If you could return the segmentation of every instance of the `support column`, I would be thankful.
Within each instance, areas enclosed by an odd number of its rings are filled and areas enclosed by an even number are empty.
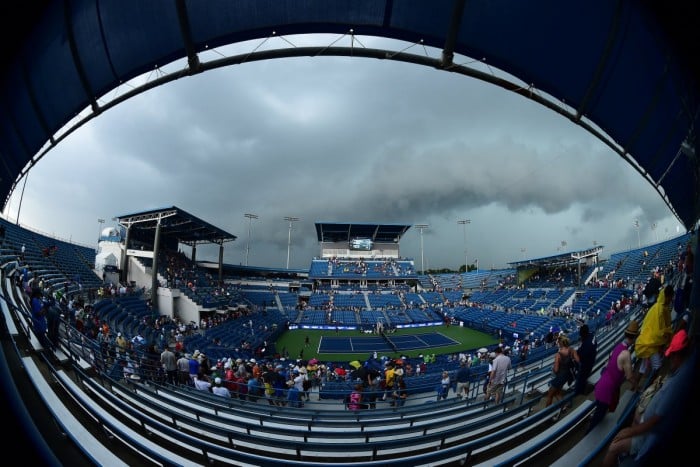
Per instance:
[[[223,285],[223,263],[224,247],[222,242],[219,247],[218,276],[219,286],[222,287]]]
[[[157,309],[158,296],[157,294],[159,286],[158,277],[158,258],[160,238],[161,224],[161,219],[159,218],[157,222],[155,233],[153,251],[152,275],[151,294],[151,301],[153,310],[156,311]]]
[[[120,281],[122,284],[126,284],[128,277],[128,258],[127,251],[129,247],[131,224],[126,229],[126,233],[123,248],[121,252],[120,267],[121,265]]]
[[[700,268],[695,264],[699,253],[700,247],[699,249],[700,242],[694,241],[694,264],[693,269],[690,300],[689,301],[689,309],[690,313],[689,320],[689,337],[697,336],[700,332],[700,323],[698,323],[698,313],[697,311],[700,306]]]

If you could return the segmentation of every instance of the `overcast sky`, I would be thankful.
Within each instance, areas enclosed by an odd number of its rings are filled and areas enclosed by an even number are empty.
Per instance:
[[[30,172],[19,214],[21,224],[61,238],[95,246],[102,217],[110,227],[114,216],[174,205],[239,237],[225,246],[225,263],[243,264],[249,237],[247,212],[260,216],[251,222],[249,266],[286,267],[288,227],[285,216],[299,217],[291,233],[290,268],[307,268],[319,251],[314,224],[320,222],[399,224],[429,224],[423,235],[425,268],[457,267],[478,258],[480,268],[506,268],[510,262],[603,245],[604,256],[685,233],[657,193],[631,166],[583,129],[532,101],[480,81],[427,67],[359,58],[316,57],[284,59],[240,65],[185,78],[135,97],[88,123],[47,154]],[[401,256],[413,257],[421,270],[420,231],[411,227],[400,242]],[[3,213],[14,222],[18,211],[22,182]],[[218,259],[218,253],[198,246],[198,259]],[[259,43],[224,49],[228,55],[255,48]],[[463,219],[467,219],[465,252]],[[184,67],[179,61],[169,71]]]

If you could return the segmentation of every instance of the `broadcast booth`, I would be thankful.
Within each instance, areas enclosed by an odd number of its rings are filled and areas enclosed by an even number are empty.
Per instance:
[[[353,287],[357,288],[392,287],[408,285],[410,280],[417,280],[413,261],[400,255],[400,240],[412,225],[399,224],[331,223],[319,222],[315,224],[320,250],[319,256],[313,260],[309,278],[314,281],[316,287],[327,288]]]
[[[371,258],[376,259],[391,258],[400,259],[399,243],[401,238],[411,226],[407,225],[369,224],[335,223],[315,223],[317,235],[321,251],[320,258],[325,259],[337,257],[350,258]]]
[[[597,274],[598,268],[599,257],[603,250],[604,246],[595,246],[588,249],[573,251],[545,257],[532,259],[509,263],[517,272],[517,283],[520,285],[527,281],[535,275],[540,274],[543,276],[554,276],[556,272],[562,273],[562,279],[568,278],[558,285],[579,288],[581,288],[591,277],[581,277],[585,270],[592,270],[593,277]]]

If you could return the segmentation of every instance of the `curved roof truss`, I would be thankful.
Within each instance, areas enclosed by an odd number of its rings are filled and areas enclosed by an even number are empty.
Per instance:
[[[272,2],[204,2],[177,0],[170,2],[132,2],[84,0],[72,2],[50,1],[0,77],[0,193],[5,205],[20,180],[42,156],[78,127],[128,98],[168,82],[216,68],[260,60],[301,56],[349,56],[410,62],[480,79],[532,99],[584,127],[630,163],[657,191],[686,228],[692,228],[700,217],[700,166],[695,156],[700,105],[700,87],[693,69],[685,22],[698,19],[677,10],[673,16],[654,2],[596,0],[583,5],[564,2],[468,2],[461,0],[435,2],[357,0],[350,8],[346,2],[279,0]],[[203,61],[207,51],[229,44],[285,36],[322,33],[351,38],[352,46],[293,47],[271,50],[252,50],[246,54]],[[377,36],[441,50],[439,57],[355,46],[359,36]],[[188,64],[176,73],[160,76],[102,105],[102,99],[125,82],[184,58]],[[454,63],[454,56],[475,57],[474,62],[487,67],[487,71]],[[522,82],[497,76],[492,70],[504,70]]]

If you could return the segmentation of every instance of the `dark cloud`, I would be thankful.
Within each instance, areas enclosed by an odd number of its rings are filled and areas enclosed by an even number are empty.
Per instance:
[[[645,226],[644,239],[651,242],[650,225],[657,223],[656,235],[676,236],[676,222],[656,192],[633,169],[609,148],[569,121],[521,97],[474,80],[431,69],[388,62],[345,58],[304,58],[242,65],[181,79],[126,102],[82,128],[45,157],[30,174],[20,219],[41,230],[90,244],[97,235],[96,219],[152,208],[176,205],[239,236],[238,241],[226,248],[226,261],[242,262],[247,240],[247,211],[260,215],[252,230],[251,264],[282,266],[286,259],[288,227],[282,217],[292,215],[303,219],[293,226],[292,267],[306,267],[318,250],[313,222],[429,223],[431,227],[424,232],[430,265],[454,267],[463,262],[464,238],[457,219],[470,218],[467,250],[484,265],[502,266],[521,257],[523,247],[533,256],[552,254],[565,238],[570,249],[589,247],[594,239],[614,252],[637,242],[637,232],[630,226],[635,217]],[[401,250],[405,256],[419,257],[417,231],[408,231]],[[15,195],[8,215],[16,216],[19,202]]]

